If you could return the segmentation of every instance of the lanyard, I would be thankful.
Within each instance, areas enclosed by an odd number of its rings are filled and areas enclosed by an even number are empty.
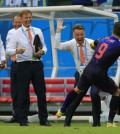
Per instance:
[[[34,52],[34,48],[28,36],[22,26],[21,29],[28,42],[28,45],[29,43],[31,47]],[[35,33],[33,28],[31,28],[32,32],[34,35],[35,37]]]

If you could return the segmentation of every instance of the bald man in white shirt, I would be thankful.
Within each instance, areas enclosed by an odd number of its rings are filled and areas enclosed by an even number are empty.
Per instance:
[[[15,55],[10,59],[12,60],[10,73],[11,85],[10,84],[11,90],[12,104],[13,110],[13,114],[11,115],[13,115],[11,119],[10,120],[6,120],[3,122],[8,123],[13,123],[18,122],[17,102],[18,97],[18,93],[17,78],[17,64],[16,60]],[[13,18],[12,24],[14,28],[10,29],[7,34],[6,41],[6,46],[8,45],[10,40],[12,37],[12,35],[13,37],[15,32],[20,26],[21,28],[22,23],[21,25],[21,19],[19,14],[16,14]],[[11,56],[6,55],[6,62],[8,62],[8,61]]]
[[[55,38],[56,43],[54,44],[56,45],[55,48],[59,50],[65,50],[69,51],[72,55],[74,59],[77,71],[75,73],[75,82],[74,86],[75,88],[78,83],[80,76],[82,73],[85,67],[91,59],[94,52],[90,45],[93,41],[92,39],[85,38],[85,30],[83,26],[79,24],[76,24],[73,28],[73,34],[74,38],[68,41],[64,42],[61,43],[60,41],[61,35],[61,31],[67,26],[63,26],[63,21],[61,18],[57,19],[57,28]],[[59,118],[65,113],[66,113],[66,117],[65,121],[64,126],[70,126],[71,120],[74,113],[77,107],[80,103],[83,98],[83,96],[87,93],[85,92],[81,93],[83,94],[78,95],[77,96],[73,89],[72,91],[70,91],[66,97],[66,98],[62,106],[55,115]],[[93,109],[93,127],[97,127],[101,126],[100,121],[100,117],[101,107],[100,100],[99,91],[96,86],[92,86],[90,92],[92,101]],[[80,53],[79,49],[81,45],[84,51],[85,63],[81,63],[80,60]],[[76,99],[72,102],[72,98],[75,94],[76,95]]]

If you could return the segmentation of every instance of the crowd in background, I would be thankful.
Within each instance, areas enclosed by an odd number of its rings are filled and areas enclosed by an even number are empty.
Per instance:
[[[62,0],[58,1],[54,0],[0,0],[0,7],[30,7],[45,6],[52,6],[67,5],[80,5],[89,6],[98,7],[102,7],[102,9],[110,9],[106,11],[120,11],[120,4],[119,0]]]
[[[0,3],[1,7],[27,7],[25,6],[32,7],[41,6],[42,4],[41,5],[42,0],[1,0],[1,5]]]

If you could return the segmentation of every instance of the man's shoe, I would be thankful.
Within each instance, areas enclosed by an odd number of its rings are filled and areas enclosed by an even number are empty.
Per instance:
[[[17,119],[13,117],[9,120],[6,120],[3,122],[8,123],[18,123],[18,119]]]
[[[112,123],[107,123],[107,126],[108,128],[117,127],[117,126],[114,122]]]
[[[26,122],[22,122],[21,121],[20,126],[28,126],[28,123]]]
[[[50,121],[45,120],[47,121],[40,121],[40,125],[43,126],[50,126],[52,125],[48,122]]]
[[[59,109],[58,110],[56,114],[57,118],[59,118],[64,115],[66,114],[64,113]]]
[[[94,123],[93,122],[92,127],[100,127],[102,125],[99,123]]]
[[[70,123],[66,123],[65,121],[64,126],[65,127],[70,127],[71,126]]]

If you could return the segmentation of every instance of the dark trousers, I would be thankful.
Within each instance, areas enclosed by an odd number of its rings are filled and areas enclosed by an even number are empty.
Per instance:
[[[23,62],[18,62],[18,67],[17,71],[18,77],[17,76],[18,80],[18,117],[20,122],[27,122],[27,118],[29,110],[30,101],[29,100],[29,88],[30,82],[31,80],[34,88],[34,89],[36,96],[37,94],[38,104],[38,112],[39,118],[42,122],[43,121],[47,120],[48,115],[47,111],[46,100],[46,89],[44,77],[43,67],[43,63],[40,61],[35,62],[25,61]]]
[[[13,109],[13,117],[16,119],[18,119],[18,109],[16,108],[18,108],[17,104],[18,100],[17,102],[18,96],[18,91],[17,78],[17,63],[16,62],[12,62],[11,66],[10,77],[11,83],[10,88],[11,86],[11,96],[13,101],[12,105]]]
[[[93,118],[93,122],[96,123],[100,122],[101,105],[100,101],[99,90],[97,87],[93,86],[91,86],[91,94],[90,92],[91,96],[92,104]],[[67,109],[65,122],[66,124],[70,124],[71,122],[72,117],[75,111],[79,105],[83,98],[86,94],[86,91],[85,91],[81,93],[80,93],[70,105]],[[74,87],[76,86],[80,78],[80,76],[78,72],[76,72],[75,75],[75,82]]]

